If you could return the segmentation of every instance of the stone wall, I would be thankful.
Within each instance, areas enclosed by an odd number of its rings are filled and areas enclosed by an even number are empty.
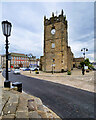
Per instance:
[[[73,63],[74,67],[79,67],[80,63],[80,62],[84,61],[84,58],[82,57],[78,58],[73,58]]]
[[[67,65],[68,69],[69,70],[73,69],[73,53],[71,52],[71,48],[69,47],[67,47],[68,52],[67,56],[68,60],[68,67]]]

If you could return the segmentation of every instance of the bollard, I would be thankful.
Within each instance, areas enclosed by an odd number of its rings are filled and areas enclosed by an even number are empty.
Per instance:
[[[17,87],[17,91],[20,92],[22,92],[22,82],[15,82],[11,84],[13,85],[11,86],[16,86]]]

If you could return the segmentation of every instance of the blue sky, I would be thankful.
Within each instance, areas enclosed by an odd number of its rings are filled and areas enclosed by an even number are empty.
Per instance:
[[[81,57],[83,56],[81,50],[83,48],[88,48],[89,50],[90,51],[86,52],[86,57],[90,58],[91,61],[93,61],[94,57],[94,3],[92,2],[60,2],[62,3],[56,2],[2,2],[2,17],[1,21],[6,20],[10,21],[12,24],[12,33],[9,39],[10,44],[9,51],[10,52],[26,53],[25,54],[31,53],[35,56],[37,56],[37,58],[43,55],[43,51],[44,33],[44,23],[43,25],[44,16],[45,14],[47,18],[50,18],[53,11],[56,15],[56,10],[58,16],[60,14],[62,9],[64,10],[64,16],[65,14],[68,21],[68,44],[71,48],[72,52],[73,52],[75,57]],[[0,54],[4,54],[5,52],[5,48],[4,46],[5,42],[5,38],[2,33],[2,29],[0,29],[0,39],[1,37],[0,44]]]

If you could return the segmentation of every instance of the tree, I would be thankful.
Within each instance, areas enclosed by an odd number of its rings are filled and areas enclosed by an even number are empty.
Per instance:
[[[81,68],[85,66],[83,65],[88,66],[89,69],[93,68],[92,64],[90,63],[89,58],[86,58],[84,61],[80,62],[80,64]]]
[[[89,66],[90,64],[89,58],[86,58],[84,62],[85,64],[85,66]]]

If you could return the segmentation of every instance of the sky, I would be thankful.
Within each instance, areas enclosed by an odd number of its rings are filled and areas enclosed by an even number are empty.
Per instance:
[[[12,28],[11,35],[9,38],[9,44],[10,42],[9,48],[9,52],[22,53],[27,54],[31,53],[38,58],[43,55],[44,34],[44,16],[45,14],[47,18],[50,18],[52,16],[52,12],[54,12],[55,16],[57,13],[57,17],[60,14],[62,9],[63,9],[64,13],[66,16],[68,23],[68,44],[71,48],[72,52],[74,53],[74,57],[83,57],[83,52],[81,52],[81,49],[84,48],[88,48],[88,50],[86,53],[86,58],[88,58],[91,60],[89,61],[94,61],[94,2],[2,2],[2,12],[1,23],[3,20],[7,20],[12,23]],[[5,52],[5,36],[4,38],[2,31],[2,27],[0,30],[0,54],[4,54]]]

